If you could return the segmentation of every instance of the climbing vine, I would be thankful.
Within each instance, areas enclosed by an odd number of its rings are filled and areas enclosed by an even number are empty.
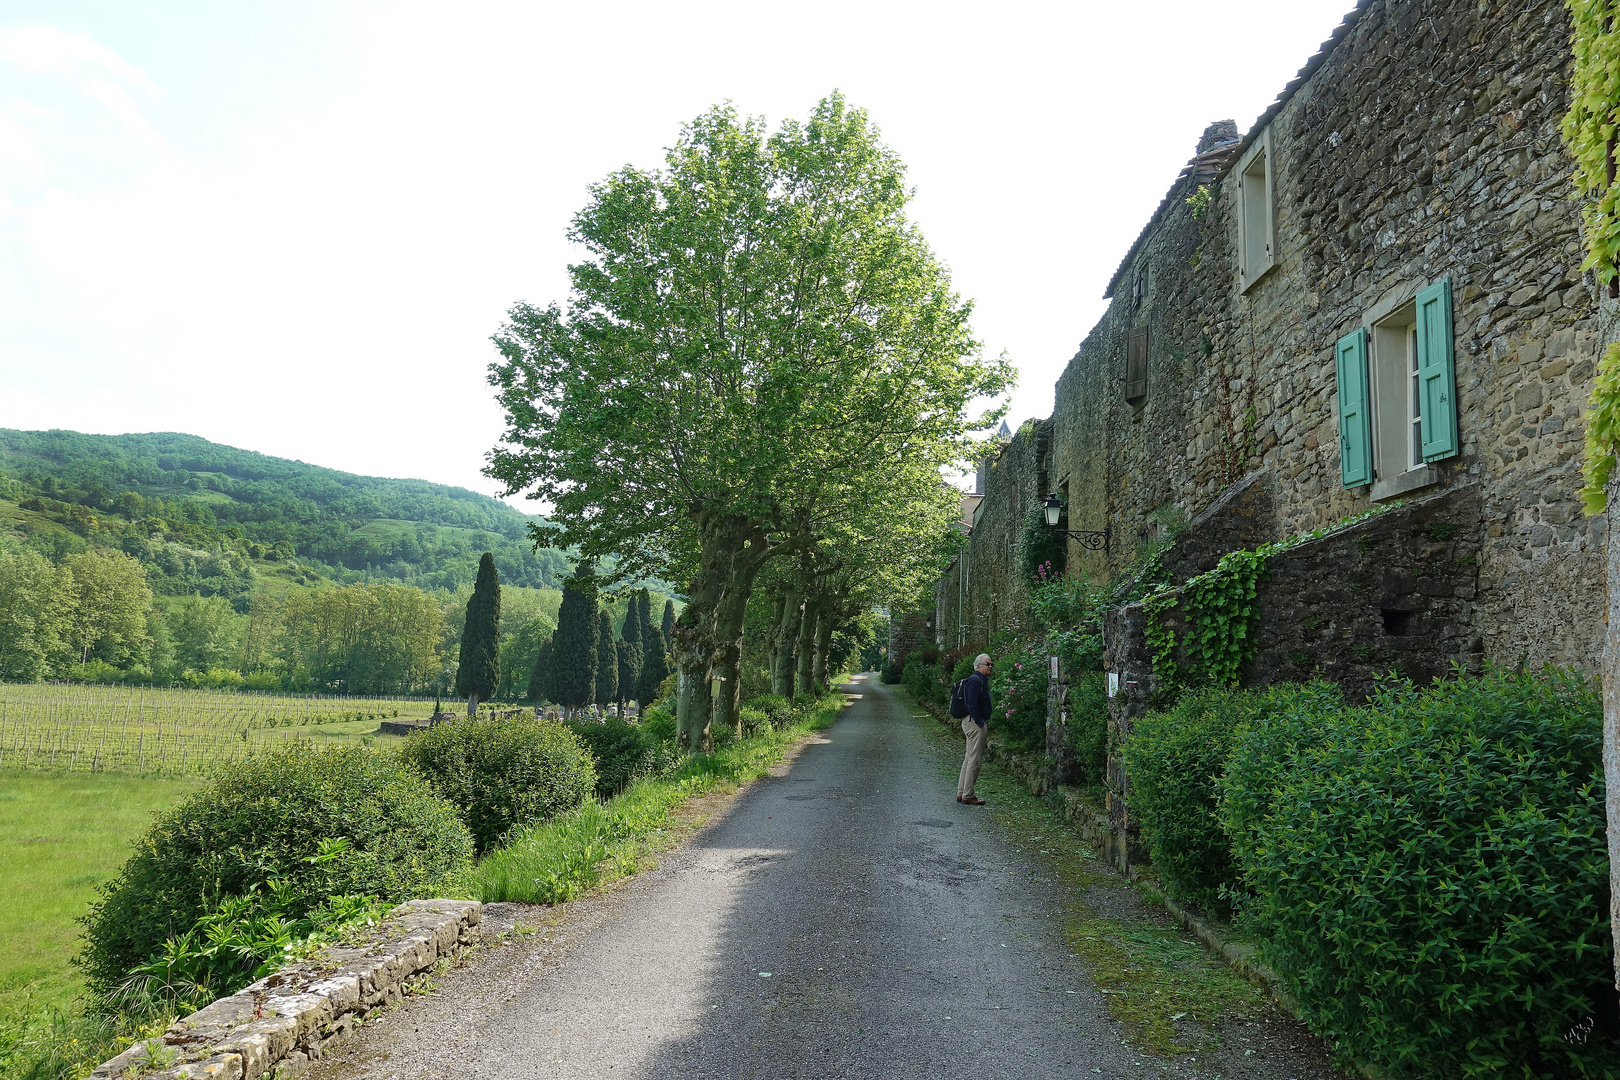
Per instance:
[[[1267,560],[1272,551],[1268,545],[1252,551],[1233,551],[1224,556],[1214,570],[1190,579],[1184,588],[1204,675],[1209,683],[1224,687],[1236,686],[1241,667],[1253,654],[1255,642],[1251,632],[1259,583],[1268,575]]]
[[[1178,606],[1179,595],[1176,591],[1165,588],[1152,595],[1143,604],[1146,620],[1145,636],[1150,655],[1151,668],[1159,694],[1173,697],[1177,690],[1177,666],[1173,656],[1177,640],[1175,631],[1164,623],[1164,615]]]
[[[1582,214],[1589,253],[1582,268],[1595,271],[1599,281],[1609,286],[1611,298],[1617,295],[1617,267],[1620,263],[1620,185],[1616,185],[1617,109],[1620,105],[1620,33],[1616,32],[1613,0],[1566,0],[1571,17],[1574,64],[1570,90],[1571,105],[1563,123],[1563,135],[1575,164],[1573,179],[1576,193],[1588,199]],[[1606,487],[1616,462],[1616,440],[1620,435],[1620,343],[1610,344],[1600,361],[1587,415],[1583,499],[1587,513],[1600,514],[1606,507]]]

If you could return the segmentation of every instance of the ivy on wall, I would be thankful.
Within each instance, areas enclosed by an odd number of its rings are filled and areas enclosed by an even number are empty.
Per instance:
[[[1570,91],[1571,104],[1563,123],[1563,135],[1574,162],[1575,193],[1588,199],[1582,215],[1588,252],[1583,268],[1595,271],[1599,281],[1610,286],[1610,296],[1617,296],[1617,270],[1620,266],[1620,185],[1616,185],[1617,110],[1620,106],[1620,41],[1611,0],[1566,0],[1571,19],[1574,62]],[[1616,462],[1616,440],[1620,435],[1620,342],[1608,346],[1599,362],[1587,416],[1584,474],[1585,485],[1580,493],[1587,513],[1598,514],[1606,508],[1606,487]]]

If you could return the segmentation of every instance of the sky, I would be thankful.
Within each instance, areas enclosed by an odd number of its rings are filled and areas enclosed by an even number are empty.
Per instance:
[[[960,4],[835,0],[812,3],[414,3],[0,0],[0,427],[98,432],[182,431],[234,446],[369,475],[421,478],[497,494],[480,470],[503,425],[485,378],[494,334],[512,303],[566,301],[566,265],[580,256],[564,235],[592,183],[625,164],[655,169],[683,123],[722,100],[776,125],[836,90],[869,113],[908,168],[914,218],[975,308],[974,327],[988,354],[1006,353],[1021,373],[1008,420],[1050,415],[1054,382],[1102,311],[1105,284],[1211,121],[1234,118],[1245,132],[1349,10],[1354,0],[1273,0]]]

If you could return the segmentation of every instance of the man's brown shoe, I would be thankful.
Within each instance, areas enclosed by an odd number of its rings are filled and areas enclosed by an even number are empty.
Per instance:
[[[971,805],[984,805],[984,800],[974,796],[963,797],[959,796],[957,801]]]

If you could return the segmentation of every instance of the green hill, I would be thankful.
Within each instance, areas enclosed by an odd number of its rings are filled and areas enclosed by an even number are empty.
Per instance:
[[[141,560],[160,595],[222,595],[240,606],[252,589],[256,563],[261,589],[328,578],[336,582],[395,581],[425,588],[454,590],[472,582],[480,552],[493,551],[504,584],[554,589],[572,570],[562,551],[531,549],[525,526],[534,519],[495,499],[468,490],[421,481],[367,477],[229,447],[186,434],[160,433],[101,436],[59,430],[36,432],[0,429],[0,531],[18,534],[57,557],[86,546],[113,546]]]

